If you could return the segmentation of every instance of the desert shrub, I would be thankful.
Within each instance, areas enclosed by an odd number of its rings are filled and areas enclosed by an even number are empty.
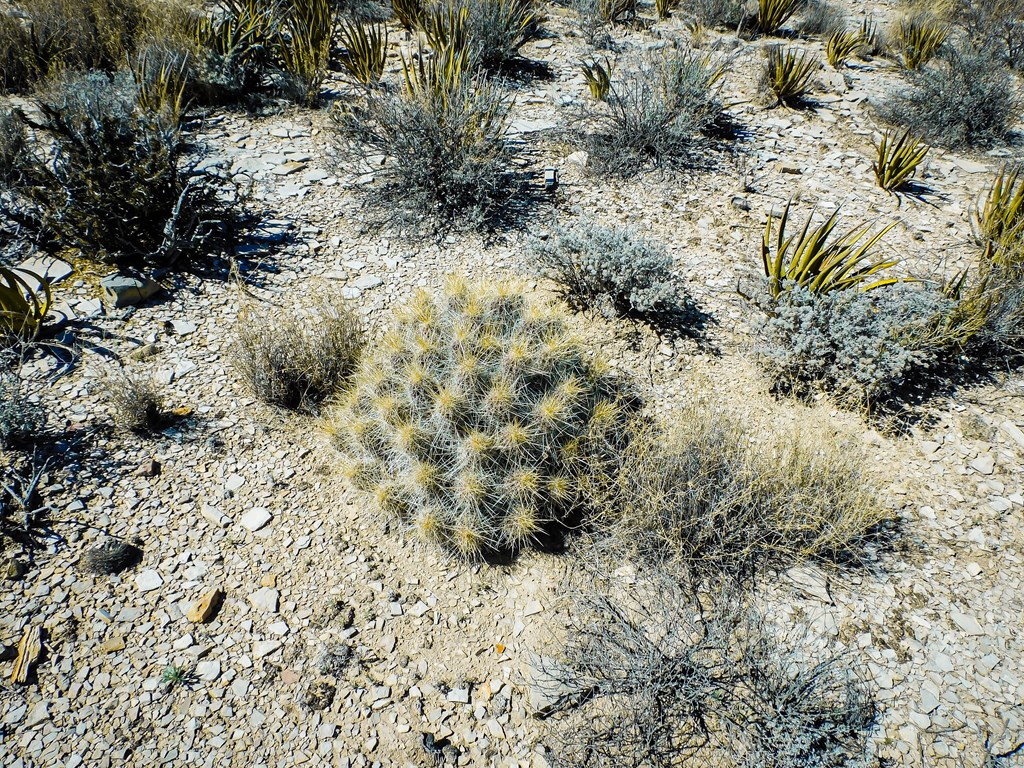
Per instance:
[[[758,0],[758,8],[755,20],[758,31],[765,35],[773,35],[799,10],[804,0]]]
[[[568,229],[556,228],[550,239],[534,242],[533,251],[544,275],[555,282],[560,295],[573,308],[579,310],[597,309],[606,318],[629,316],[650,316],[674,310],[679,300],[672,270],[672,259],[661,246],[636,236],[627,228],[602,226],[587,220]]]
[[[343,170],[362,172],[370,156],[384,155],[389,161],[372,169],[378,183],[377,198],[399,208],[397,215],[411,213],[445,223],[457,219],[475,226],[487,222],[517,192],[516,178],[510,169],[512,154],[506,139],[509,100],[494,83],[468,73],[468,51],[442,55],[417,68],[414,64],[406,64],[406,87],[398,92],[381,89],[365,93],[361,104],[336,110],[332,113],[338,132],[339,159]]]
[[[594,48],[605,49],[611,47],[612,41],[609,29],[609,24],[602,16],[599,9],[599,0],[561,0],[561,4],[570,8],[574,13],[574,23],[580,35]]]
[[[25,395],[16,376],[4,372],[0,377],[0,447],[9,448],[34,443],[45,428],[47,416],[45,408]]]
[[[760,89],[775,100],[776,104],[793,107],[803,103],[811,87],[813,75],[822,67],[817,57],[806,51],[798,51],[793,48],[772,45],[765,49],[766,57],[760,80]]]
[[[16,222],[41,242],[55,241],[61,247],[77,249],[85,256],[105,261],[167,263],[196,252],[210,236],[220,231],[220,186],[214,178],[181,166],[182,152],[177,125],[166,112],[156,113],[139,108],[137,88],[127,74],[111,78],[99,73],[64,78],[38,99],[39,118],[20,113],[2,118],[6,139],[0,142],[0,172],[0,208],[10,221]],[[11,147],[21,147],[17,155],[10,154]]]
[[[1024,60],[1024,0],[958,0],[954,3],[953,16],[966,29],[967,37],[975,47],[989,52],[994,56],[1002,59],[1012,66],[1019,68]]]
[[[800,32],[807,35],[828,35],[845,27],[846,19],[845,11],[827,0],[805,0],[801,13],[801,18],[797,26]]]
[[[933,327],[952,309],[952,303],[934,291],[899,284],[868,292],[856,289],[838,290],[823,294],[800,288],[788,289],[771,308],[757,347],[759,359],[777,388],[783,391],[807,392],[815,386],[833,392],[841,399],[869,405],[889,399],[910,381],[937,363],[939,351],[932,336]]]
[[[288,0],[281,24],[281,33],[276,41],[277,51],[283,71],[283,92],[297,103],[309,106],[318,104],[321,87],[327,75],[336,28],[336,16],[330,0]]]
[[[571,334],[562,318],[547,309],[531,307],[522,295],[505,286],[490,291],[453,281],[437,300],[423,293],[397,315],[392,331],[363,360],[333,427],[354,485],[372,498],[375,506],[419,538],[471,559],[495,550],[518,549],[566,522],[578,501],[578,486],[566,470],[567,459],[587,431],[612,422],[620,411],[612,381],[603,368]]]
[[[891,123],[905,127],[931,144],[947,148],[988,147],[1006,142],[1023,109],[1020,92],[1012,77],[998,63],[983,55],[952,51],[937,64],[909,74],[910,87],[893,93],[879,106],[882,117]]]
[[[888,515],[874,495],[865,458],[852,441],[837,441],[836,434],[805,419],[800,428],[782,426],[757,439],[739,421],[697,397],[673,415],[665,428],[656,422],[634,426],[618,451],[590,447],[583,453],[590,467],[582,467],[586,492],[597,510],[595,527],[602,544],[642,562],[664,566],[697,582],[746,579],[762,569],[790,566],[808,559],[852,564],[863,559],[873,533]],[[593,457],[609,457],[595,464]]]
[[[0,62],[3,66],[0,82],[7,91],[24,92],[64,70],[100,69],[111,72],[120,67],[133,55],[140,40],[148,31],[149,17],[157,10],[141,0],[24,0],[18,3],[18,16],[0,11]]]
[[[730,29],[738,29],[753,22],[748,0],[692,0],[686,4],[686,10],[701,24],[710,28],[723,27]]]
[[[606,101],[589,106],[582,121],[584,134],[582,138],[589,153],[589,162],[598,172],[616,175],[627,175],[649,165],[669,165],[692,159],[697,148],[699,134],[714,123],[723,109],[716,92],[724,70],[690,51],[673,50],[649,56],[621,69],[612,79]]]
[[[169,415],[165,408],[165,399],[161,389],[150,374],[131,368],[124,368],[105,372],[98,380],[101,396],[108,406],[113,424],[120,430],[141,433],[157,430],[166,426],[169,421]]]
[[[588,584],[570,590],[565,649],[541,668],[542,675],[563,689],[581,692],[560,706],[564,713],[551,729],[558,765],[601,768],[624,766],[734,765],[788,768],[865,768],[870,765],[868,739],[874,723],[875,707],[849,658],[821,652],[809,638],[791,630],[783,639],[756,607],[731,594],[712,595],[702,603],[665,575],[644,573],[630,581],[587,569]]]
[[[1008,352],[1018,356],[1024,354],[1024,273],[1018,270],[1002,269],[998,268],[987,274],[981,289],[980,300],[984,302],[984,323],[979,332],[977,340],[981,345],[997,351]]]
[[[466,8],[465,29],[470,49],[470,67],[474,69],[478,66],[493,71],[515,59],[521,46],[531,38],[536,30],[538,17],[533,0],[446,0],[438,11],[442,13],[458,13],[462,8]]]
[[[363,344],[361,322],[340,297],[319,293],[301,307],[283,307],[269,313],[247,306],[240,312],[233,357],[235,366],[246,388],[264,402],[281,407],[315,413],[328,400],[339,392],[352,373]]]

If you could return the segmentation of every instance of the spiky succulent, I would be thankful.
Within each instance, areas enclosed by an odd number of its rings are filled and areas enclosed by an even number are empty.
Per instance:
[[[594,359],[570,332],[561,316],[545,308],[531,307],[523,296],[506,285],[488,291],[454,280],[436,301],[424,292],[396,315],[396,324],[376,351],[366,356],[332,425],[355,487],[371,496],[377,508],[407,525],[417,537],[469,558],[492,552],[519,548],[560,522],[575,506],[579,489],[568,466],[588,431],[614,422],[622,411],[612,380],[601,361]]]

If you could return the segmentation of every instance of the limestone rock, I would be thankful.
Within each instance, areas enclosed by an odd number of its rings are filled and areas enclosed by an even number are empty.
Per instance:
[[[118,308],[139,304],[159,292],[161,288],[159,284],[148,278],[138,278],[119,274],[115,274],[102,279],[100,284],[104,301],[113,307]]]
[[[215,587],[203,595],[200,599],[191,606],[186,615],[188,620],[193,623],[205,623],[211,620],[215,616],[221,605],[225,594],[223,590],[219,587]]]

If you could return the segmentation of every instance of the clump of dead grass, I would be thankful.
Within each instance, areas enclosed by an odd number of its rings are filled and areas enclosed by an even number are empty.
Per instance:
[[[158,430],[167,424],[169,418],[162,389],[151,374],[132,368],[123,368],[104,373],[99,380],[102,397],[110,408],[111,421],[118,429],[128,432],[144,433]]]
[[[313,413],[318,411],[323,403],[339,392],[354,369],[363,345],[362,324],[342,297],[328,293],[318,293],[301,307],[289,306],[266,312],[265,307],[245,306],[239,314],[234,352],[234,363],[244,385],[254,396],[271,405]]]

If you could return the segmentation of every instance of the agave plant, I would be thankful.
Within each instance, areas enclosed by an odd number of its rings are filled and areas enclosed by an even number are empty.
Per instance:
[[[606,59],[604,65],[596,61],[590,64],[583,63],[582,68],[584,77],[593,98],[598,101],[606,101],[610,92],[611,84],[611,72],[612,68],[610,62]]]
[[[888,192],[892,192],[900,188],[914,176],[919,165],[925,158],[930,148],[919,138],[911,136],[909,129],[897,137],[893,131],[886,131],[876,148],[877,154],[873,167],[876,179],[880,187]]]
[[[1024,236],[1024,179],[1019,168],[1004,168],[993,181],[977,214],[977,219],[981,233],[990,243],[1017,240]]]
[[[866,16],[862,21],[859,31],[859,35],[862,41],[862,44],[859,50],[860,55],[870,55],[880,53],[883,48],[883,44],[880,31],[877,23],[871,16]]]
[[[873,259],[870,251],[896,224],[891,224],[871,235],[869,225],[860,225],[840,234],[830,242],[838,224],[839,208],[820,225],[812,226],[813,215],[809,215],[799,235],[786,237],[791,203],[787,203],[778,223],[778,228],[773,241],[772,231],[775,218],[769,215],[762,242],[762,260],[770,294],[775,299],[794,286],[803,288],[815,294],[859,287],[866,291],[898,282],[898,278],[888,277],[877,278],[878,273],[898,264],[898,260]]]
[[[671,12],[679,7],[680,0],[656,0],[656,12],[659,19],[666,19],[671,16]]]
[[[285,19],[284,28],[278,39],[278,49],[285,72],[289,75],[294,98],[304,104],[314,104],[318,99],[321,86],[326,76],[336,29],[336,18],[330,0],[291,0],[290,10]]]
[[[462,50],[470,51],[470,39],[468,24],[469,9],[465,6],[454,7],[443,5],[434,8],[430,13],[425,14],[422,21],[424,34],[430,47],[436,52],[443,50],[455,51]]]
[[[174,61],[169,57],[156,54],[152,51],[147,51],[135,59],[131,68],[132,75],[136,85],[138,106],[142,111],[159,118],[165,118],[171,125],[178,126],[184,107],[184,95],[188,78],[188,61],[184,58]]]
[[[949,28],[942,22],[932,17],[919,15],[903,19],[899,25],[897,38],[904,67],[913,71],[917,71],[927,63],[938,51],[948,36]]]
[[[860,33],[843,30],[836,30],[829,38],[826,44],[826,54],[829,64],[834,68],[838,69],[846,64],[847,60],[861,49],[864,45],[864,40]]]
[[[20,338],[34,338],[38,333],[50,308],[52,297],[49,281],[34,273],[23,270],[15,271],[11,269],[0,267],[0,339],[13,337]]]
[[[803,0],[759,0],[756,20],[757,28],[762,34],[769,35],[775,34],[789,18],[793,16],[801,7]]]
[[[366,25],[356,22],[348,22],[340,25],[338,34],[339,40],[347,53],[340,61],[347,71],[361,84],[370,85],[378,83],[383,73],[386,61],[388,39],[386,27],[382,25]]]
[[[799,52],[792,48],[783,48],[779,46],[772,46],[767,49],[767,55],[764,73],[764,82],[768,90],[776,97],[778,105],[795,106],[807,93],[812,75],[821,67],[820,62],[816,56],[805,51]]]
[[[422,0],[392,0],[392,5],[395,15],[401,25],[408,33],[419,26],[422,20],[424,14],[424,10]]]

